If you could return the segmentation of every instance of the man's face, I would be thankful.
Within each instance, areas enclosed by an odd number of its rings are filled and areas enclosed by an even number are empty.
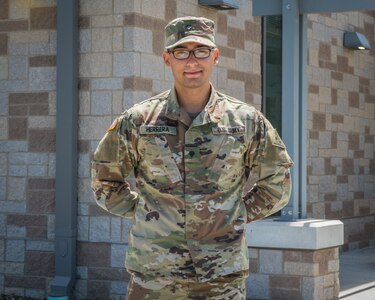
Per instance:
[[[210,77],[212,72],[213,66],[217,64],[219,55],[219,52],[217,48],[209,51],[208,57],[204,58],[196,58],[191,51],[186,59],[179,59],[181,53],[180,50],[204,50],[195,54],[199,57],[202,53],[204,54],[210,47],[193,42],[189,42],[178,46],[163,54],[163,58],[167,66],[171,67],[175,80],[176,88],[190,88],[194,89],[209,86],[210,82]]]

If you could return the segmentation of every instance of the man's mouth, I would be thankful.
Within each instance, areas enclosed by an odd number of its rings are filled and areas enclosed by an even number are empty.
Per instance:
[[[187,78],[197,78],[201,76],[202,72],[203,71],[198,70],[196,71],[185,71],[184,74]]]

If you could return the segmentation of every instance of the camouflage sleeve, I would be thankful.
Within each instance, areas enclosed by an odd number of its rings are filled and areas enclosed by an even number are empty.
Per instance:
[[[252,174],[258,177],[256,184],[242,197],[247,211],[247,221],[249,222],[267,217],[281,209],[288,203],[291,190],[291,181],[289,169],[293,163],[287,152],[284,144],[276,131],[265,117],[261,113],[257,112],[253,123],[254,135],[251,140],[249,149],[247,153],[246,164]]]
[[[91,186],[95,196],[96,201],[99,206],[113,214],[125,217],[132,217],[135,205],[138,199],[138,194],[130,189],[129,183],[125,180],[133,170],[136,164],[135,145],[135,138],[132,138],[131,129],[123,131],[129,134],[120,134],[120,129],[130,124],[130,122],[123,116],[116,119],[103,137],[94,153],[91,165]]]

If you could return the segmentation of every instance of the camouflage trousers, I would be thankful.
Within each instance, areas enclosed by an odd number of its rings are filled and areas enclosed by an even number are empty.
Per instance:
[[[160,277],[154,277],[148,276],[135,272],[131,272],[131,278],[128,286],[126,300],[246,300],[246,291],[245,282],[248,275],[247,271],[227,275],[207,282],[194,282],[191,280],[177,279],[173,280]]]

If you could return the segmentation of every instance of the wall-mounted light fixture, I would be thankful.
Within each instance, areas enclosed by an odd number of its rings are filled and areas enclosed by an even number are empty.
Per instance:
[[[351,32],[347,31],[344,33],[344,37],[343,44],[345,48],[353,49],[358,50],[367,50],[371,49],[369,42],[366,37],[362,34],[357,32]]]
[[[239,4],[238,4],[237,0],[199,0],[199,4],[205,6],[220,10],[237,9],[239,8]]]

